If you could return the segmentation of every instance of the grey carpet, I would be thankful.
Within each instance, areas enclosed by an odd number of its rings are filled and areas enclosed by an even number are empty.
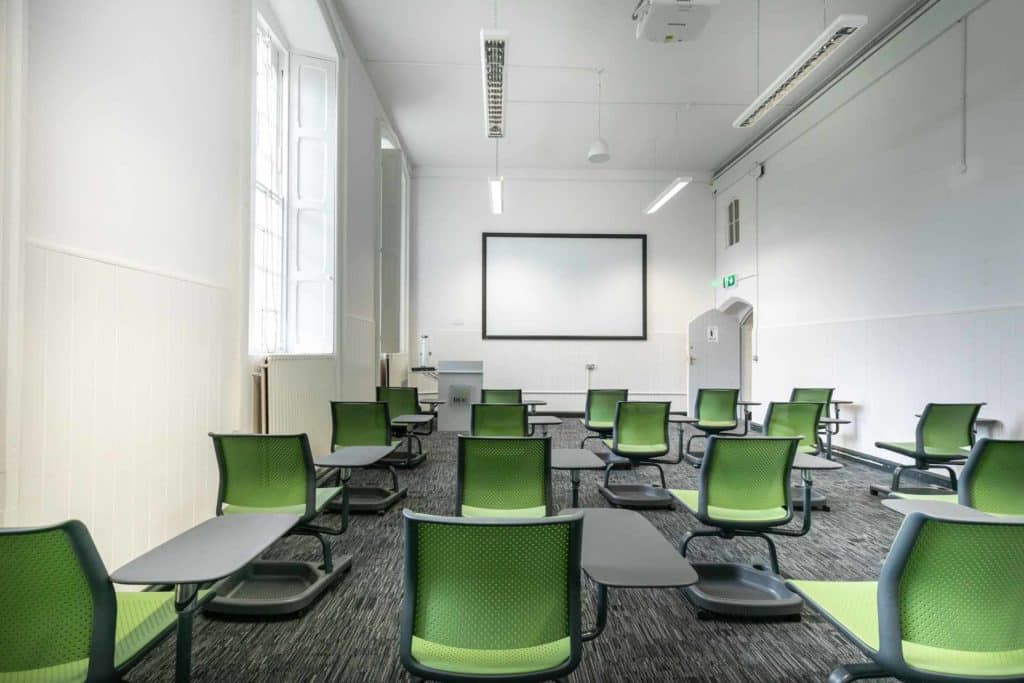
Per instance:
[[[409,680],[399,662],[397,645],[402,586],[401,506],[383,515],[355,515],[347,533],[332,540],[336,555],[351,554],[355,558],[352,570],[338,585],[297,618],[269,621],[241,621],[201,616],[196,619],[192,674],[197,681],[388,681]],[[676,590],[612,590],[608,627],[601,637],[585,646],[583,660],[571,681],[823,681],[836,665],[865,659],[822,619],[806,608],[801,623],[750,621],[699,621],[688,601]],[[888,474],[845,460],[846,469],[818,474],[815,485],[829,495],[832,512],[815,512],[811,534],[801,538],[778,539],[781,570],[786,577],[841,580],[874,579],[902,518],[867,493],[870,483],[888,483]],[[437,433],[424,440],[429,459],[417,469],[399,474],[410,493],[405,505],[416,511],[451,515],[453,503],[455,436]],[[690,559],[767,562],[763,541],[698,539],[691,545]],[[173,678],[174,642],[173,635],[148,654],[129,675],[131,681],[165,681]],[[650,511],[643,514],[675,545],[683,532],[700,524],[681,507],[674,511]],[[318,544],[311,538],[288,538],[276,545],[268,557],[316,559]],[[607,506],[597,489],[600,473],[584,471],[580,503],[584,506]],[[696,488],[697,471],[685,463],[666,469],[671,488]],[[576,447],[583,433],[576,420],[570,419],[553,433],[555,447]],[[555,506],[567,507],[570,501],[569,472],[554,472]],[[612,473],[615,480],[653,479],[654,469]],[[584,582],[584,625],[593,623],[593,590]],[[385,481],[381,473],[357,472],[352,481]]]

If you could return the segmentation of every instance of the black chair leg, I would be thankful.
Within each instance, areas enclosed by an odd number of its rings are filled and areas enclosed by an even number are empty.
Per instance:
[[[707,529],[702,529],[700,530],[690,531],[686,533],[681,537],[679,550],[681,555],[685,558],[690,542],[699,537],[716,537],[721,535],[718,531]]]
[[[846,683],[857,680],[880,678],[887,677],[888,673],[876,664],[872,663],[859,663],[845,665],[838,667],[832,671],[828,679],[828,683]]]
[[[770,566],[773,574],[779,575],[780,571],[776,546],[773,540],[765,534],[755,534],[755,536],[764,539],[768,545],[770,560]]]

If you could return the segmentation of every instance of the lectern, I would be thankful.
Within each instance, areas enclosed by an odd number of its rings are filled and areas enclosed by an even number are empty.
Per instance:
[[[460,431],[469,433],[471,422],[471,404],[480,402],[483,380],[483,361],[440,361],[438,367],[438,398],[447,402],[439,407],[438,426],[439,431]]]

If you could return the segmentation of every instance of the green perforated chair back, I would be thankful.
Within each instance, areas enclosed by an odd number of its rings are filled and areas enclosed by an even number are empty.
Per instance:
[[[1024,672],[1024,583],[1021,579],[1021,568],[1024,564],[1024,525],[993,522],[940,520],[915,511],[905,519],[882,570],[878,590],[880,652],[884,659],[899,661],[904,642],[951,651],[955,659],[969,657],[971,653],[1004,653],[1006,666],[1016,663],[1016,672],[1004,680],[1019,680]]]
[[[528,410],[526,405],[517,404],[491,403],[493,404],[473,404],[471,408],[471,432],[473,436],[528,436]]]
[[[928,403],[922,413],[917,426],[917,450],[922,453],[925,448],[952,450],[972,445],[974,441],[974,425],[982,404],[948,404]]]
[[[387,402],[348,402],[337,401],[331,402],[332,422],[332,442],[336,448],[351,446],[387,446],[391,444],[390,410]]]
[[[405,511],[405,584],[400,650],[404,666],[421,677],[439,680],[478,680],[485,675],[503,674],[511,678],[541,671],[549,672],[549,679],[564,675],[576,667],[580,657],[580,558],[582,518],[579,514],[532,520],[471,519],[437,517]]]
[[[377,387],[376,396],[378,402],[387,402],[390,415],[396,417],[406,415],[420,414],[420,406],[418,398],[418,389],[414,387]]]
[[[961,476],[961,483],[958,491],[959,503],[989,513],[1009,515],[1024,515],[1024,440],[998,440],[985,438],[978,441],[968,459]]]
[[[831,417],[831,402],[835,389],[833,388],[794,388],[791,393],[790,402],[804,402],[821,403],[823,407],[822,413],[822,417]]]
[[[522,389],[482,389],[482,395],[481,402],[485,404],[518,404],[522,403]]]
[[[771,402],[767,410],[764,425],[764,434],[768,436],[789,437],[801,437],[799,446],[806,450],[817,450],[817,430],[823,407],[822,403],[800,402]]]
[[[551,438],[459,436],[458,449],[456,516],[543,517],[550,513],[551,449]]]
[[[103,564],[84,525],[75,520],[48,527],[0,529],[0,679],[35,681],[63,680],[72,681],[105,681],[114,679],[114,655],[116,608],[115,594]]]
[[[612,450],[628,457],[656,457],[668,453],[668,421],[670,402],[621,401],[617,404],[612,441]]]
[[[714,507],[734,510],[773,511],[783,507],[787,512],[784,518],[766,512],[761,518],[771,520],[771,526],[785,523],[791,516],[790,489],[790,472],[797,446],[797,439],[786,437],[731,437],[713,436],[709,437],[701,470],[698,497],[698,516],[708,523],[718,523],[708,509]],[[755,523],[758,517],[751,517]]]
[[[223,434],[211,434],[214,443],[220,477],[217,507],[217,514],[222,514],[226,505],[267,511],[277,508],[305,506],[304,519],[315,515],[315,472],[307,435]]]
[[[739,389],[700,388],[698,392],[695,408],[695,417],[702,422],[731,422],[735,424],[736,420]]]
[[[616,408],[618,402],[628,400],[628,389],[590,389],[587,393],[585,412],[585,420],[589,423],[614,423]]]

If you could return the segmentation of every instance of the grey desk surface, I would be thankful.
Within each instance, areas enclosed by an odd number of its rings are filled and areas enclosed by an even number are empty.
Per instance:
[[[321,458],[315,459],[314,464],[321,467],[334,467],[355,468],[366,467],[393,453],[398,447],[393,445],[391,446],[354,446],[344,447]]]
[[[545,415],[530,415],[528,418],[529,424],[534,425],[558,425],[562,424],[562,420],[558,417]]]
[[[802,470],[833,470],[840,469],[844,466],[836,461],[817,456],[810,455],[802,453],[797,453],[794,459],[793,465],[793,469]]]
[[[607,466],[598,456],[591,451],[586,449],[552,449],[551,465],[552,469],[564,470],[585,469],[603,469]]]
[[[115,571],[111,576],[113,583],[143,585],[156,584],[197,584],[219,579],[239,570],[292,528],[300,518],[296,515],[276,514],[248,514],[214,517],[158,546]]]
[[[899,499],[889,498],[882,501],[882,505],[904,515],[908,515],[914,512],[921,512],[933,517],[957,521],[983,521],[990,522],[997,521],[1017,524],[1024,523],[1024,517],[1008,517],[992,515],[954,503],[949,502],[915,499]]]
[[[392,419],[392,424],[409,425],[427,424],[436,418],[433,414],[409,414],[407,415],[401,415]]]
[[[699,422],[699,418],[695,417],[687,416],[670,416],[669,421],[672,422],[686,424],[695,424]]]
[[[562,512],[582,512],[585,516],[582,549],[582,567],[591,579],[600,584],[611,587],[659,588],[692,585],[698,581],[698,575],[693,568],[645,517],[636,511],[607,508],[577,508]]]
[[[829,417],[822,417],[820,420],[821,423],[826,424],[834,424],[839,425],[846,424],[850,424],[851,420],[833,418]]]
[[[537,405],[535,406],[543,405],[547,405],[547,401],[536,399],[529,399],[521,401],[525,405]]]

